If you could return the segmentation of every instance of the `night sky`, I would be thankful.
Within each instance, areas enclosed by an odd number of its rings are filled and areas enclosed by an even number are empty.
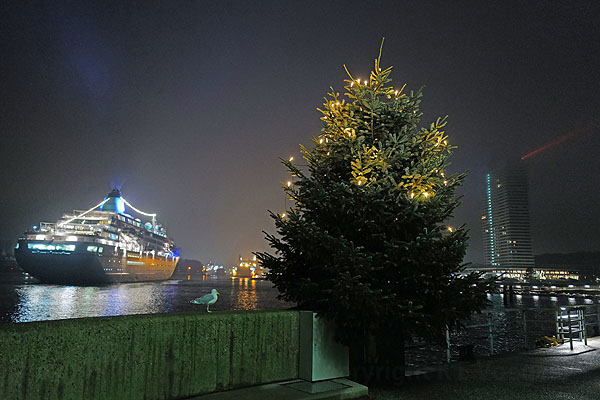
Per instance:
[[[65,211],[88,208],[100,202],[113,186],[121,187],[125,198],[139,209],[156,213],[186,257],[232,265],[237,256],[268,248],[261,231],[275,231],[266,209],[281,213],[285,200],[280,184],[288,178],[277,158],[300,157],[298,144],[307,144],[321,131],[318,108],[330,86],[343,91],[344,63],[356,77],[366,78],[385,35],[382,65],[394,65],[393,81],[412,90],[425,85],[422,122],[427,125],[439,115],[450,115],[447,131],[455,150],[451,172],[470,171],[461,194],[465,196],[452,224],[467,223],[471,239],[466,261],[483,262],[480,216],[483,205],[485,173],[548,144],[554,144],[524,160],[530,176],[531,223],[535,253],[600,250],[600,178],[600,34],[598,1],[481,2],[423,1],[314,1],[214,1],[64,2],[4,1],[0,5],[1,56],[0,177],[0,238],[15,240],[24,230],[43,221],[55,222]]]

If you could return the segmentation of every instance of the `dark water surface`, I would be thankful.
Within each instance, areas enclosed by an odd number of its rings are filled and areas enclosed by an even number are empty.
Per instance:
[[[217,289],[220,293],[217,303],[211,306],[211,311],[232,310],[261,310],[290,308],[290,304],[277,300],[277,292],[269,281],[239,278],[207,278],[188,281],[171,280],[160,282],[124,283],[102,286],[70,286],[41,284],[31,279],[26,279],[20,275],[0,274],[0,322],[24,322],[89,317],[191,311],[205,312],[206,307],[188,303],[193,299],[208,294],[212,288]]]
[[[32,278],[27,279],[21,274],[0,274],[0,322],[23,322],[88,317],[173,312],[204,311],[205,307],[188,303],[193,299],[208,293],[214,288],[220,292],[219,301],[210,308],[215,311],[230,310],[254,310],[285,309],[294,305],[277,299],[278,292],[269,281],[243,278],[210,277],[198,278],[190,281],[172,280],[159,282],[125,283],[102,286],[70,286],[41,284]],[[586,305],[593,306],[599,303],[600,296],[575,297],[564,295],[549,296],[523,295],[515,295],[512,301],[505,304],[501,295],[496,294],[487,296],[492,304],[483,315],[474,315],[472,323],[486,322],[486,312],[492,312],[496,331],[506,331],[513,322],[520,323],[520,310],[526,309],[532,329],[537,321],[545,321],[559,306],[574,305]]]

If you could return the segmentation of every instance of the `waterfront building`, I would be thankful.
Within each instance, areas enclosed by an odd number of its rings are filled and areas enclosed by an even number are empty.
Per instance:
[[[535,265],[530,231],[527,176],[523,167],[519,164],[512,164],[506,167],[486,174],[486,198],[485,209],[481,217],[485,257],[486,263],[496,271],[510,275],[522,275],[532,271]]]

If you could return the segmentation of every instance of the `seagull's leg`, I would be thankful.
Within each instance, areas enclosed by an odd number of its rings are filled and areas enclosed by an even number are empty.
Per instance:
[[[210,313],[212,312],[209,310],[209,306],[211,305],[207,304],[207,312]]]

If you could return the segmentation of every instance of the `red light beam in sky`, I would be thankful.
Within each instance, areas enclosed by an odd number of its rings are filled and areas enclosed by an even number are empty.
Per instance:
[[[557,145],[580,136],[586,132],[591,127],[596,127],[596,123],[589,123],[581,127],[573,130],[569,132],[554,139],[540,147],[528,153],[521,157],[521,160],[524,160],[536,154],[546,150]]]

